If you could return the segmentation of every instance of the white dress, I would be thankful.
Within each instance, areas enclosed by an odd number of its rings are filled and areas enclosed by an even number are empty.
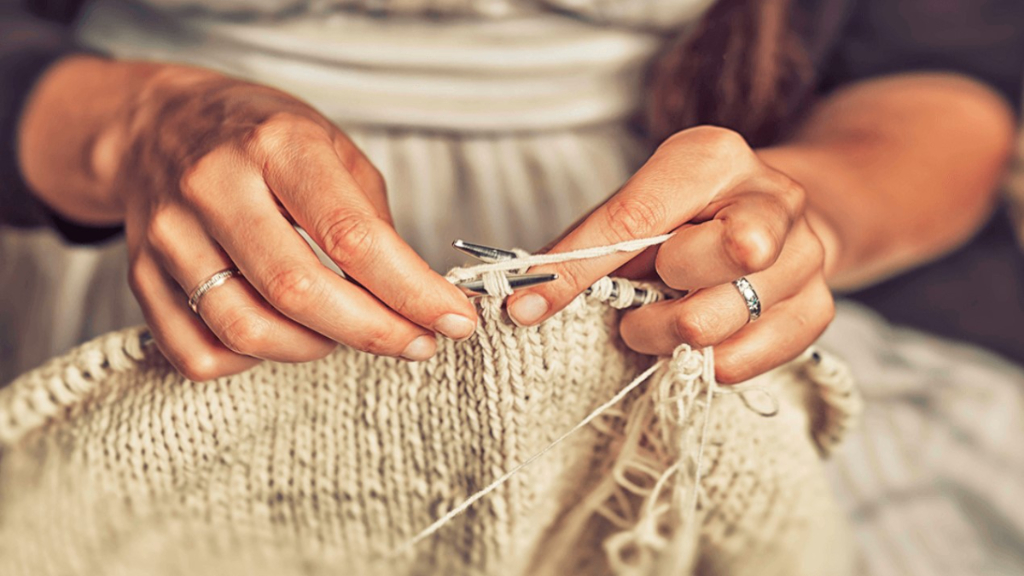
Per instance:
[[[123,57],[176,61],[205,66],[284,89],[310,102],[350,134],[385,176],[399,232],[440,272],[463,261],[447,247],[454,237],[496,245],[536,249],[616,189],[635,170],[647,152],[626,126],[639,103],[641,70],[663,41],[661,30],[678,30],[697,19],[712,0],[220,0],[216,1],[150,0],[146,4],[101,0],[87,10],[79,31],[84,43]],[[822,343],[850,359],[869,397],[864,426],[830,464],[835,486],[853,518],[865,575],[1022,574],[1024,563],[1024,371],[974,348],[892,328],[867,310],[843,304]],[[0,383],[95,334],[143,321],[126,284],[125,248],[120,240],[99,248],[63,246],[50,231],[0,230]]]

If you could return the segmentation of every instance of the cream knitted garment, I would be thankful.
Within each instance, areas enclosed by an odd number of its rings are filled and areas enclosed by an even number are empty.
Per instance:
[[[324,360],[298,365],[266,363],[240,375],[199,384],[180,377],[133,329],[105,335],[27,374],[0,391],[0,575],[150,574],[154,575],[295,574],[733,574],[840,575],[849,572],[851,546],[824,479],[819,458],[847,429],[860,401],[842,364],[817,351],[733,390],[715,386],[708,353],[682,347],[672,359],[662,360],[652,378],[428,537],[395,557],[388,555],[449,510],[568,431],[656,362],[627,350],[616,335],[617,313],[607,289],[582,297],[540,327],[518,328],[505,316],[501,295],[479,298],[480,324],[475,336],[461,344],[442,339],[434,359],[417,365],[341,348]],[[702,457],[700,492],[691,490]]]

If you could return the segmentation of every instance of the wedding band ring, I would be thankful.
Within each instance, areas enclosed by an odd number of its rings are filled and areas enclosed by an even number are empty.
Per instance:
[[[744,299],[749,313],[749,322],[753,322],[759,318],[761,314],[761,303],[759,298],[751,283],[744,277],[732,282]]]
[[[188,304],[192,311],[198,315],[198,306],[201,299],[211,290],[223,284],[232,277],[237,276],[241,276],[241,272],[236,268],[229,268],[216,273],[211,276],[199,285],[189,296]]]

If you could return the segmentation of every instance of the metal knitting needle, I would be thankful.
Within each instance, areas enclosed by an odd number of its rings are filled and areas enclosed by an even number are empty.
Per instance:
[[[472,243],[457,239],[452,244],[453,248],[473,257],[485,262],[493,262],[504,261],[517,258],[518,256],[515,252]]]
[[[514,290],[528,287],[549,282],[558,279],[558,274],[524,274],[520,275],[512,275],[508,276],[508,280],[510,287]],[[472,298],[487,294],[483,280],[464,281],[455,285]]]
[[[473,257],[485,262],[494,262],[505,261],[518,258],[518,254],[514,252],[483,245],[468,242],[458,239],[453,242],[453,248]],[[630,307],[637,307],[642,306],[647,295],[647,291],[642,288],[636,288],[634,297]],[[618,295],[618,291],[614,283],[609,297],[615,299]],[[593,288],[587,288],[584,293],[590,295]]]

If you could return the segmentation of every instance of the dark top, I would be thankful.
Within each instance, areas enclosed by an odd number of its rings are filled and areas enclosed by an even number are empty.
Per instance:
[[[817,73],[817,91],[821,94],[852,81],[905,71],[952,71],[972,76],[996,89],[1019,112],[1024,88],[1024,0],[797,0],[805,16],[806,38]],[[949,336],[981,343],[1024,364],[1024,258],[1014,244],[1003,213],[968,246],[943,259],[854,296],[896,321]],[[58,217],[34,199],[20,177],[15,156],[15,129],[20,110],[36,79],[52,62],[76,50],[68,29],[83,0],[0,0],[0,224],[26,226],[49,224],[57,227],[69,240],[82,243],[103,241],[117,232],[79,227]]]

